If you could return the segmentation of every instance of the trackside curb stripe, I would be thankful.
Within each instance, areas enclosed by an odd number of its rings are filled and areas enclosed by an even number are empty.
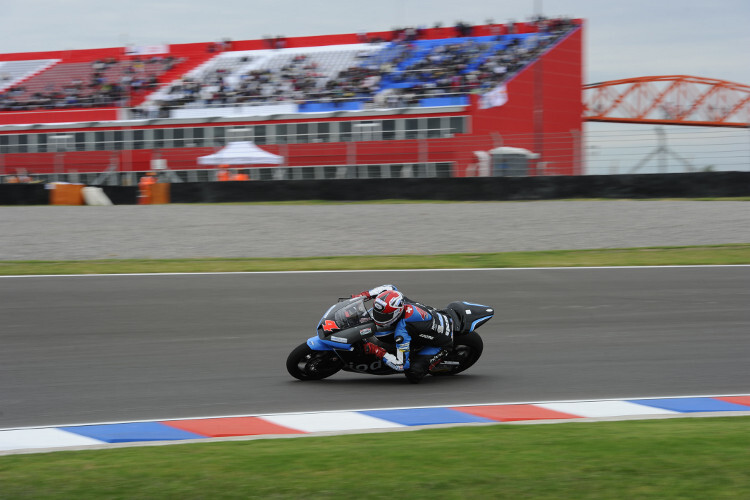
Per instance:
[[[114,443],[144,443],[158,441],[180,442],[223,437],[254,436],[301,435],[320,432],[333,433],[394,429],[416,426],[485,424],[502,422],[569,421],[585,418],[631,418],[659,416],[678,416],[693,413],[713,414],[750,415],[750,395],[736,395],[614,399],[603,400],[492,404],[311,412],[198,418],[151,421],[121,422],[30,428],[0,429],[0,454],[26,453],[59,449],[99,446]]]

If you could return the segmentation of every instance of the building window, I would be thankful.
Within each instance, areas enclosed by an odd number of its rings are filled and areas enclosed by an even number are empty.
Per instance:
[[[310,127],[308,123],[297,123],[296,126],[296,143],[306,143],[310,142],[309,139],[309,129]]]
[[[419,119],[405,119],[405,139],[416,139],[420,138],[420,130]]]
[[[287,124],[277,124],[275,127],[275,142],[278,144],[283,144],[287,143]]]
[[[462,134],[467,132],[466,127],[466,117],[450,117],[450,130],[451,134]]]
[[[125,149],[125,131],[121,130],[117,130],[119,131],[114,131],[113,143],[114,149],[119,151]]]
[[[225,146],[225,127],[213,127],[214,138],[213,142],[213,146]]]
[[[172,129],[172,147],[181,148],[185,146],[185,133],[186,129],[180,128]]]
[[[266,125],[256,125],[254,128],[254,143],[263,145],[267,143],[266,134],[266,129],[267,129]]]
[[[35,134],[34,136],[36,145],[35,150],[37,152],[47,152],[47,134]]]
[[[352,122],[338,122],[339,130],[339,141],[343,142],[347,142],[352,141]]]
[[[442,118],[429,118],[425,121],[427,121],[427,138],[437,138],[442,137],[442,129],[441,124]]]
[[[382,132],[382,136],[383,140],[394,140],[396,137],[396,120],[384,120],[381,122]]]
[[[205,128],[192,128],[192,141],[189,142],[188,145],[194,147],[203,147],[205,144]]]
[[[317,123],[317,129],[315,137],[312,142],[331,142],[330,133],[330,123],[326,122]]]
[[[134,130],[133,135],[133,149],[138,150],[145,149],[145,130]]]

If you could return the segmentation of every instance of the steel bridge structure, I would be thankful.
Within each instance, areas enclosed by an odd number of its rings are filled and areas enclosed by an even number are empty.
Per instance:
[[[720,127],[750,127],[750,86],[722,80],[683,75],[668,75],[631,78],[584,85],[583,90],[584,111],[583,115],[584,121],[597,122]]]

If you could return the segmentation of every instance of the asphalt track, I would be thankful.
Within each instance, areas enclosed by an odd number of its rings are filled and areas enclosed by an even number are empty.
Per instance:
[[[0,313],[3,323],[0,339],[0,428],[133,420],[406,406],[747,393],[750,386],[750,266],[725,267],[560,269],[173,275],[95,276],[0,278]],[[499,314],[481,329],[486,351],[472,370],[453,378],[427,379],[416,387],[399,376],[379,377],[342,373],[321,382],[298,382],[286,373],[284,362],[289,351],[310,336],[322,312],[340,295],[388,282],[395,283],[411,297],[438,306],[459,298],[495,306]]]

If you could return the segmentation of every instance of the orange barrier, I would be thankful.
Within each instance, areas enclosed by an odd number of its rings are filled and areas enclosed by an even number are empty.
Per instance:
[[[170,203],[170,183],[157,183],[152,185],[151,186],[151,204],[166,204]]]
[[[51,189],[49,189],[49,205],[84,205],[83,188],[83,184],[63,184],[55,183]]]

